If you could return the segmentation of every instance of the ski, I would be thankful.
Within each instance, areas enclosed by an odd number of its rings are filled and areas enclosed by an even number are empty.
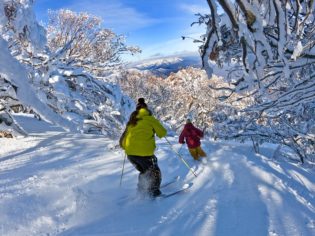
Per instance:
[[[175,176],[174,178],[170,180],[165,183],[161,184],[160,188],[164,188],[178,181],[179,181],[180,177],[181,176]]]
[[[180,176],[176,176],[166,182],[162,184],[161,183],[160,189],[162,189],[166,188],[171,185],[179,181],[180,180]],[[119,200],[118,199],[119,203],[126,201],[130,201],[138,198],[140,196],[134,196],[126,195],[128,196],[122,196]]]
[[[160,195],[154,198],[150,198],[137,196],[126,196],[118,201],[118,204],[122,206],[126,204],[126,202],[131,202],[138,199],[146,200],[150,199],[152,200],[156,200],[168,198],[178,194],[186,192],[189,189],[193,186],[193,183],[187,183],[189,184],[185,184],[179,189],[177,189],[173,191],[163,193]],[[171,183],[167,185],[167,186],[171,184]],[[173,181],[172,183],[174,183]]]
[[[173,192],[167,193],[163,193],[159,196],[156,198],[167,198],[175,195],[181,193],[185,192],[193,186],[193,183],[187,183],[189,184],[184,184],[181,189],[175,190]]]

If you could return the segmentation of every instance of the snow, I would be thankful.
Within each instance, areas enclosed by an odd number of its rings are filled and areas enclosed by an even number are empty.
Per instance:
[[[295,60],[302,54],[303,50],[303,46],[301,42],[302,41],[298,41],[293,53],[291,57],[291,59]]]
[[[18,122],[30,135],[26,138],[0,139],[0,234],[4,236],[45,235],[90,235],[214,235],[234,236],[255,235],[269,236],[297,235],[310,236],[315,234],[315,181],[314,168],[279,159],[272,159],[276,147],[272,145],[261,146],[261,154],[254,154],[251,145],[234,142],[216,142],[204,139],[202,145],[208,155],[206,163],[192,161],[185,146],[179,152],[199,176],[194,176],[172,151],[165,139],[158,140],[156,153],[162,173],[163,182],[179,174],[183,183],[194,183],[188,192],[165,199],[154,200],[144,199],[132,199],[121,201],[126,196],[136,196],[137,173],[129,162],[126,162],[121,187],[119,185],[124,155],[117,147],[117,142],[101,136],[65,132],[61,129],[43,121],[39,121],[29,116],[20,115],[15,117]],[[180,148],[176,137],[168,137],[176,151]],[[164,191],[169,191],[174,187],[170,186]]]
[[[2,26],[7,24],[8,19],[4,11],[5,7],[3,6],[13,6],[17,7],[16,11],[18,12],[13,15],[15,16],[10,19],[11,28],[14,24],[14,30],[16,35],[22,34],[26,28],[28,32],[27,35],[29,42],[33,42],[29,46],[31,50],[36,51],[40,51],[46,44],[45,29],[38,24],[36,20],[36,17],[33,11],[32,7],[33,1],[31,0],[25,0],[16,2],[5,0],[2,1],[0,1],[0,7],[1,11],[0,16],[0,34],[6,28]]]

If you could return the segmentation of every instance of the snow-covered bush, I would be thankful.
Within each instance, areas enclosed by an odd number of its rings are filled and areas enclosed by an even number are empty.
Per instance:
[[[119,86],[115,83],[107,81],[107,76],[103,80],[97,79],[91,74],[85,71],[81,68],[69,67],[55,67],[55,71],[51,67],[46,81],[42,80],[32,82],[37,85],[38,90],[37,92],[42,100],[52,108],[56,112],[61,114],[76,123],[80,131],[88,133],[101,133],[113,137],[117,136],[120,132],[134,105],[134,103],[127,96],[122,94]],[[46,86],[40,86],[43,82]]]

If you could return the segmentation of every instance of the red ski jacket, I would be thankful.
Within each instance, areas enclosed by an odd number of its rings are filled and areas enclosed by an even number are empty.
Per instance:
[[[188,148],[195,148],[200,146],[201,145],[200,138],[204,137],[203,136],[203,132],[199,129],[192,125],[194,124],[191,123],[187,123],[184,127],[184,128],[179,137],[179,143],[183,144],[186,141]]]

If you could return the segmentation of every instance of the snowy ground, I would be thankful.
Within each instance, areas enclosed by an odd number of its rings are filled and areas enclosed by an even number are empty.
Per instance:
[[[315,168],[305,168],[297,163],[291,163],[271,159],[274,150],[273,146],[265,146],[260,155],[254,154],[250,145],[227,142],[203,141],[203,146],[208,155],[206,164],[194,162],[189,156],[186,148],[181,149],[184,158],[193,168],[199,177],[195,178],[175,155],[164,140],[158,141],[157,154],[164,182],[179,174],[183,183],[192,182],[193,186],[188,192],[168,198],[153,201],[136,199],[122,200],[125,195],[135,196],[137,173],[130,163],[126,164],[121,188],[119,184],[123,161],[123,153],[114,147],[116,143],[100,136],[64,133],[48,124],[25,117],[18,117],[25,129],[32,132],[28,138],[0,139],[0,235],[7,236],[43,235],[47,236],[58,235],[62,236],[77,235],[93,236],[98,235],[156,235],[171,236],[175,235],[218,236],[284,236],[308,236],[315,235]],[[175,149],[179,149],[176,138],[169,138]],[[173,185],[164,191],[172,190]]]

